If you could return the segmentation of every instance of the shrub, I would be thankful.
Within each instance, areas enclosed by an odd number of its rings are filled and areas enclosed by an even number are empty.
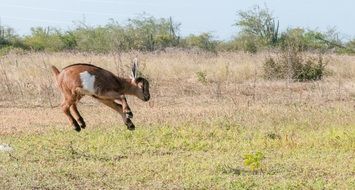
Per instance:
[[[293,78],[299,81],[319,80],[321,80],[323,76],[325,68],[325,63],[323,63],[323,57],[321,56],[317,57],[319,58],[313,57],[308,57],[304,64],[299,62],[292,65],[296,68],[293,68]]]
[[[107,52],[119,50],[122,51],[128,51],[134,49],[144,51],[153,51],[157,49],[162,49],[169,47],[177,46],[179,42],[179,38],[176,34],[179,30],[180,25],[172,21],[172,19],[167,19],[163,18],[157,19],[153,17],[144,16],[128,20],[128,24],[124,25],[121,25],[117,22],[113,20],[108,24],[104,26],[93,27],[89,27],[83,24],[77,27],[73,34],[77,44],[77,48],[82,51]]]
[[[103,27],[94,27],[96,28],[90,27],[79,27],[72,33],[75,37],[77,45],[77,47],[80,51],[93,52],[98,52],[102,53],[103,52],[107,52],[111,50],[111,45],[112,41],[110,37],[110,31]]]
[[[283,50],[287,50],[290,45],[298,49],[298,51],[315,51],[326,52],[342,51],[347,48],[344,47],[338,37],[338,32],[334,28],[329,30],[325,32],[321,32],[314,30],[308,30],[301,28],[290,28],[281,34],[279,42],[279,47]]]
[[[66,33],[62,34],[60,34],[60,37],[63,43],[64,47],[64,49],[71,50],[75,49],[77,46],[77,41],[74,34],[72,33],[74,32],[67,31]]]
[[[321,80],[324,74],[325,68],[327,61],[324,61],[324,55],[320,54],[317,56],[303,53],[294,49],[288,51],[284,51],[273,56],[269,56],[265,61],[263,66],[264,72],[264,77],[268,79],[283,79],[290,78],[296,81]]]
[[[186,37],[183,41],[183,46],[186,48],[192,48],[196,47],[207,51],[216,52],[217,46],[218,45],[217,41],[215,41],[210,33],[203,33],[199,35],[190,35]]]
[[[35,28],[31,28],[31,35],[25,37],[24,40],[24,44],[30,48],[31,49],[38,51],[44,50],[51,51],[58,51],[63,50],[65,46],[62,40],[61,41],[60,33],[57,29],[48,27],[48,28],[37,27]]]
[[[287,70],[285,67],[287,65],[283,64],[278,63],[280,62],[275,61],[275,58],[270,57],[266,59],[263,66],[264,70],[264,74],[265,78],[270,79],[282,79],[286,78]]]
[[[21,40],[21,38],[17,35],[15,33],[14,29],[7,27],[6,28],[0,25],[0,49],[4,48],[8,50],[14,48],[19,48],[26,49],[26,47]],[[6,50],[2,51],[5,52]]]
[[[207,80],[206,73],[201,71],[200,71],[196,73],[197,79],[198,81],[205,85],[207,84]]]
[[[303,51],[316,50],[318,49],[324,51],[327,49],[327,45],[324,41],[320,40],[325,37],[322,33],[313,31],[306,31],[305,29],[301,28],[292,28],[282,33],[279,41],[279,45],[282,50],[286,51],[290,46],[290,45],[298,51]]]
[[[244,165],[249,167],[251,171],[256,172],[254,171],[261,170],[262,168],[262,161],[263,161],[265,157],[263,153],[258,151],[259,152],[257,152],[253,154],[245,154],[243,158],[244,160]]]
[[[258,48],[259,43],[251,37],[245,37],[247,38],[242,38],[243,42],[242,40],[242,49],[246,52],[252,53],[256,53],[260,48]]]

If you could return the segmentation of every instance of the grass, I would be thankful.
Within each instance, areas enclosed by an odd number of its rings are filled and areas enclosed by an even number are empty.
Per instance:
[[[280,138],[270,138],[266,132],[258,130],[250,130],[243,126],[231,126],[227,123],[221,123],[217,125],[213,122],[206,125],[191,125],[187,124],[175,127],[166,125],[141,126],[138,130],[131,132],[126,130],[122,127],[102,126],[98,129],[88,129],[81,133],[76,133],[67,130],[63,131],[51,130],[43,134],[25,134],[1,137],[1,141],[8,143],[16,150],[12,153],[0,153],[1,181],[2,186],[9,189],[31,189],[35,188],[44,189],[61,189],[134,188],[154,189],[159,188],[203,188],[213,189],[238,188],[280,188],[345,189],[354,187],[354,153],[355,133],[354,126],[330,126],[318,129],[298,130],[308,126],[284,126],[283,131],[276,133]],[[243,155],[254,152],[259,151],[265,155],[262,170],[256,173],[243,164]]]
[[[0,189],[205,189],[355,189],[355,111],[354,107],[355,89],[355,57],[332,55],[327,74],[322,81],[301,83],[282,80],[272,81],[263,79],[262,64],[264,58],[263,54],[251,55],[241,53],[195,54],[184,52],[168,52],[159,54],[133,52],[120,55],[111,55],[56,53],[50,54],[34,53],[18,55],[10,54],[0,58],[0,144],[8,144],[15,149],[11,152],[0,152]],[[60,97],[54,85],[48,70],[48,64],[54,64],[61,68],[71,63],[80,62],[91,62],[125,76],[131,58],[137,55],[141,61],[140,69],[151,82],[151,101],[147,104],[129,96],[128,101],[134,113],[134,119],[137,129],[133,132],[126,130],[118,114],[89,98],[84,98],[79,107],[88,127],[80,133],[74,132],[68,125],[65,117],[59,107]],[[259,152],[266,157],[261,160],[260,167],[252,168],[244,163],[246,155],[255,155]],[[203,80],[200,75],[196,73],[203,73]]]

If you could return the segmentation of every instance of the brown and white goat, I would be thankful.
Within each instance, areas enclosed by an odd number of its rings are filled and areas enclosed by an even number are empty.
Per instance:
[[[57,83],[63,97],[63,101],[61,105],[63,111],[74,129],[79,132],[81,129],[87,127],[77,108],[77,104],[83,96],[87,95],[91,96],[106,105],[117,111],[122,117],[125,124],[129,130],[134,130],[135,127],[131,120],[133,115],[127,103],[125,95],[133,95],[144,101],[148,101],[150,99],[149,86],[149,82],[145,79],[141,77],[137,77],[137,62],[136,58],[132,67],[132,74],[131,78],[122,78],[113,74],[111,72],[96,66],[90,64],[80,63],[67,66],[60,71],[54,66],[51,67]]]

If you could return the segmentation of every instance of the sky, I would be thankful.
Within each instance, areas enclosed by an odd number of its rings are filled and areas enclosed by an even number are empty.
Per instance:
[[[355,5],[355,0],[264,0],[220,0],[216,1],[202,0],[114,0],[0,0],[0,19],[1,25],[14,28],[17,33],[21,35],[30,34],[30,27],[42,26],[45,27],[49,26],[53,27],[57,27],[65,30],[74,28],[75,24],[82,21],[91,26],[104,25],[112,19],[124,24],[128,18],[135,18],[143,13],[158,18],[167,18],[171,16],[175,22],[181,23],[180,34],[184,36],[191,34],[198,34],[204,32],[211,32],[216,39],[225,40],[229,40],[238,33],[238,28],[233,24],[238,20],[237,12],[250,9],[257,4],[262,7],[266,6],[280,22],[280,28],[282,32],[289,27],[300,27],[322,31],[335,27],[340,34],[340,38],[347,40],[355,37],[355,13],[354,9]]]

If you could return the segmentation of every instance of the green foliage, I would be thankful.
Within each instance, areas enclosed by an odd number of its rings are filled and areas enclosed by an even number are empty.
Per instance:
[[[289,46],[293,46],[293,48],[297,48],[297,51],[317,51],[324,52],[332,50],[340,51],[338,50],[344,48],[341,41],[337,38],[338,34],[335,29],[331,29],[325,32],[321,32],[313,30],[306,30],[302,28],[292,28],[282,33],[279,41],[279,45],[282,50],[287,50]]]
[[[159,49],[163,49],[167,47],[173,47],[178,46],[180,42],[180,38],[178,35],[180,24],[174,22],[171,17],[167,19],[163,18],[158,19],[143,15],[133,19],[129,19],[127,25],[122,25],[113,20],[104,26],[95,26],[97,27],[88,26],[83,23],[79,23],[74,29],[63,32],[58,29],[49,27],[48,28],[38,27],[31,29],[31,34],[21,38],[13,34],[13,29],[8,29],[6,30],[0,26],[0,48],[8,46],[20,47],[24,49],[31,49],[37,51],[51,51],[74,50],[92,52],[96,52],[127,51],[131,50],[152,51]]]
[[[11,29],[7,29],[7,30],[2,26],[0,26],[0,48],[10,45],[9,37],[12,36],[12,31]]]
[[[325,65],[326,65],[323,61],[323,57],[321,56],[317,57],[319,58],[312,57],[308,57],[308,59],[304,62],[306,63],[295,62],[297,63],[293,64],[293,68],[292,68],[294,72],[293,74],[293,78],[299,81],[300,81],[321,80],[324,74],[325,69]]]
[[[319,39],[325,38],[324,37],[323,33],[312,31],[307,31],[302,28],[291,28],[293,29],[289,29],[281,35],[280,40],[280,46],[282,50],[287,50],[291,43],[294,48],[297,48],[297,51],[305,51],[310,50],[321,49],[323,50],[327,48],[325,42]]]
[[[138,38],[137,41],[136,48],[140,50],[151,51],[167,47],[176,46],[179,42],[179,38],[176,34],[179,30],[180,24],[173,22],[172,18],[167,19],[163,18],[159,19],[155,19],[154,17],[143,17],[145,16],[129,20],[129,24],[127,26],[127,32]]]
[[[206,83],[207,85],[207,80],[206,73],[201,71],[200,71],[196,73],[197,79],[198,81],[205,85]]]
[[[21,48],[25,49],[26,48],[22,42],[19,36],[15,34],[15,31],[11,28],[6,28],[0,25],[0,49],[4,48],[8,49],[15,48]]]
[[[271,48],[279,48],[284,51],[292,44],[300,51],[312,51],[316,50],[322,52],[330,51],[340,53],[354,53],[355,49],[352,40],[344,45],[338,37],[338,32],[334,28],[325,32],[321,32],[299,28],[291,28],[279,35],[279,23],[270,10],[266,7],[262,8],[255,5],[252,9],[245,11],[240,11],[237,13],[238,19],[235,24],[240,30],[239,34],[234,39],[227,41],[221,41],[215,40],[212,34],[207,32],[196,35],[190,35],[184,38],[179,37],[180,23],[174,22],[172,18],[157,18],[144,14],[135,18],[129,19],[126,24],[122,24],[112,19],[108,24],[101,26],[89,26],[84,23],[77,24],[73,29],[65,31],[50,27],[46,28],[38,27],[31,29],[31,34],[23,37],[16,35],[13,29],[0,26],[0,48],[10,47],[19,48],[26,50],[30,49],[37,51],[51,51],[76,50],[86,52],[91,52],[104,53],[116,51],[128,51],[132,50],[147,51],[163,50],[169,47],[176,47],[188,49],[198,49],[215,53],[218,51],[242,51],[253,53]]]
[[[311,31],[306,32],[302,29],[293,29],[286,32],[281,39],[281,52],[277,53],[277,54],[266,59],[263,66],[264,68],[264,74],[265,78],[272,79],[284,79],[288,78],[296,81],[300,81],[321,80],[324,74],[326,68],[327,61],[324,60],[324,54],[320,53],[317,55],[306,53],[303,51],[317,49],[323,53],[327,48],[326,44],[319,40],[325,38],[325,37],[322,33]]]
[[[274,17],[270,11],[266,8],[261,8],[258,6],[254,6],[251,10],[243,11],[239,11],[238,14],[239,19],[235,25],[241,27],[241,33],[250,37],[258,38],[260,45],[267,46],[272,46],[276,45],[278,41],[279,23],[278,21],[276,22]]]
[[[310,55],[301,52],[296,48],[300,48],[297,46],[294,48],[292,48],[287,51],[282,52],[273,57],[271,56],[265,60],[263,67],[264,69],[264,77],[268,79],[284,79],[288,78],[299,81],[321,80],[323,76],[326,69],[327,61],[324,61],[324,55],[320,54],[318,56]]]
[[[244,35],[243,35],[239,37],[235,40],[239,42],[240,49],[242,49],[246,52],[253,53],[255,53],[259,50],[257,49],[261,49],[260,44],[258,40],[252,36]]]
[[[291,28],[279,35],[279,23],[267,7],[261,9],[259,6],[255,6],[251,9],[246,11],[240,11],[237,13],[239,18],[235,25],[240,27],[240,32],[238,37],[234,41],[233,45],[225,46],[228,50],[235,49],[242,50],[253,53],[262,49],[273,47],[273,48],[280,47],[283,51],[291,44],[296,45],[299,51],[311,51],[315,50],[323,52],[329,51],[344,52],[351,52],[351,49],[346,48],[339,39],[337,30],[333,28],[325,32],[320,32],[312,30],[306,30],[302,28]]]
[[[75,37],[77,45],[77,49],[81,51],[92,52],[107,52],[111,49],[111,45],[113,42],[110,37],[112,33],[104,27],[79,27],[72,33]]]
[[[237,51],[241,50],[238,43],[234,38],[233,40],[227,41],[222,41],[218,43],[217,48],[216,46],[217,51]]]
[[[250,170],[254,172],[258,170],[262,169],[262,162],[265,157],[263,153],[259,151],[258,152],[250,154],[245,154],[243,158],[244,160],[244,165],[250,168]]]
[[[242,51],[250,53],[257,53],[257,51],[262,49],[262,48],[259,43],[257,38],[253,37],[254,36],[249,36],[245,34],[242,34],[229,41],[224,42],[220,42],[217,47],[219,51]]]
[[[218,44],[217,41],[215,41],[210,33],[203,33],[199,35],[190,35],[184,39],[183,45],[181,46],[189,48],[197,47],[203,50],[214,52],[216,52],[217,44]]]
[[[64,44],[64,49],[71,50],[75,49],[77,46],[77,41],[74,34],[72,33],[74,32],[68,31],[63,34],[60,34],[60,37],[62,41]]]
[[[24,44],[30,48],[36,51],[44,51],[42,50],[51,51],[59,51],[64,49],[65,48],[65,44],[63,42],[61,38],[60,31],[54,28],[49,28],[51,27],[45,28],[41,27],[37,27],[35,28],[31,28],[31,35],[25,37],[24,40]]]
[[[132,49],[144,51],[153,51],[157,49],[161,49],[178,45],[179,41],[179,37],[175,33],[179,31],[179,24],[173,22],[172,18],[166,19],[164,18],[158,19],[151,17],[142,16],[134,19],[129,19],[127,25],[121,25],[117,22],[113,20],[108,24],[104,26],[90,27],[82,24],[73,31],[71,35],[73,36],[79,50],[83,51],[104,52],[117,51],[115,50],[125,51],[132,50]]]
[[[351,40],[345,44],[345,47],[340,53],[354,54],[355,52],[355,39]]]

